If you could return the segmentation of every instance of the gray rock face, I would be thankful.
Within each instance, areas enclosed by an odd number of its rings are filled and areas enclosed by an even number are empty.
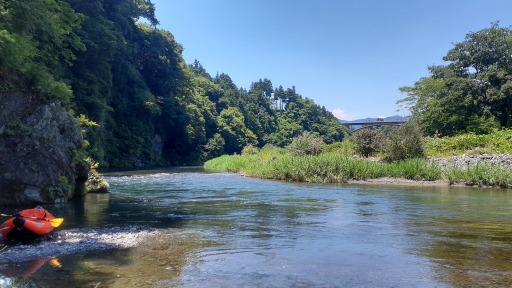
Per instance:
[[[15,91],[0,93],[0,204],[6,205],[40,203],[53,203],[57,201],[64,201],[72,197],[76,191],[84,189],[76,189],[86,181],[89,169],[87,163],[77,155],[77,150],[83,147],[84,142],[80,134],[75,120],[57,100],[48,101],[35,95]]]

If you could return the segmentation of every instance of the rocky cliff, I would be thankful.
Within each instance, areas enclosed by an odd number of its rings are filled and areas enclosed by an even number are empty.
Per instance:
[[[86,180],[89,169],[87,164],[80,156],[80,149],[83,148],[84,142],[80,134],[75,120],[57,99],[49,101],[35,95],[17,91],[0,93],[0,205],[8,205],[42,203],[53,203],[57,201],[65,201],[74,196],[85,193],[83,186]]]

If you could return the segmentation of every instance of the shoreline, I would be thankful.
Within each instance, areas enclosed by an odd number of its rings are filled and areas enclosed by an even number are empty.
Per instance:
[[[343,184],[371,185],[383,185],[406,186],[412,186],[433,187],[474,187],[472,186],[467,186],[463,184],[450,184],[450,181],[445,180],[422,181],[399,178],[383,177],[382,178],[359,180],[350,180]]]

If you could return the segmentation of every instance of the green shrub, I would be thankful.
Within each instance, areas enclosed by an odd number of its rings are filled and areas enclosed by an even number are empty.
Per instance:
[[[261,149],[262,150],[278,149],[279,147],[270,143],[268,143],[264,145]]]
[[[242,154],[244,156],[251,155],[255,155],[259,153],[259,148],[254,146],[255,145],[249,144],[242,149],[241,155]]]
[[[354,142],[347,140],[345,141],[332,143],[334,144],[327,145],[323,147],[324,153],[332,156],[347,157],[351,157],[356,154]]]
[[[384,139],[383,135],[378,130],[370,129],[363,129],[358,131],[357,131],[351,136],[350,140],[355,144],[354,148],[357,154],[366,157],[370,156],[380,151],[382,143]]]
[[[389,133],[383,145],[383,150],[386,160],[391,161],[399,161],[407,159],[424,157],[424,146],[423,133],[420,126],[416,121],[410,121],[405,124],[390,132]]]
[[[320,136],[318,136],[313,133],[306,131],[305,130],[302,134],[292,139],[292,143],[285,148],[293,155],[299,156],[312,155],[318,155],[322,153],[323,149],[322,148],[325,144]]]

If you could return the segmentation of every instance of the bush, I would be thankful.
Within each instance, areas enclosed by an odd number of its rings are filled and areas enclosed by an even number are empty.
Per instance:
[[[310,155],[318,155],[322,153],[323,149],[324,143],[321,137],[305,130],[301,135],[292,139],[292,143],[285,148],[293,155],[299,156]]]
[[[390,132],[383,146],[383,150],[386,160],[391,161],[399,161],[414,158],[423,158],[425,149],[424,144],[423,132],[417,122],[413,121],[410,121],[405,124]]]
[[[380,151],[383,140],[384,142],[384,137],[380,131],[371,129],[363,129],[358,131],[357,131],[352,135],[350,139],[355,145],[354,150],[355,148],[356,153],[362,156],[367,157],[371,155]]]
[[[355,148],[354,142],[350,141],[346,141],[340,142],[336,142],[332,144],[323,147],[324,153],[330,154],[328,155],[332,156],[347,157],[351,157],[356,154],[354,146]]]
[[[259,153],[259,148],[254,146],[255,145],[249,144],[248,145],[244,147],[241,153],[244,156],[251,155],[255,155]]]
[[[279,147],[270,143],[268,143],[264,145],[261,149],[262,150],[278,149]]]

